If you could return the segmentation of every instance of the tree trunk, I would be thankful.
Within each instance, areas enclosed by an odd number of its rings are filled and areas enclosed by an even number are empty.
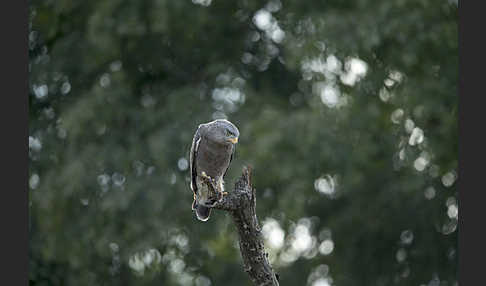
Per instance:
[[[245,167],[242,175],[235,184],[234,190],[224,197],[222,201],[217,204],[214,208],[228,211],[232,216],[239,235],[239,245],[244,264],[244,269],[248,274],[255,285],[279,285],[278,277],[272,268],[268,260],[268,254],[265,250],[261,230],[256,213],[256,191],[251,184],[251,168]]]

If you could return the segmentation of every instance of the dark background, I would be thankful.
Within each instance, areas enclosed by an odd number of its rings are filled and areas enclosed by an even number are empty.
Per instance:
[[[228,214],[216,210],[207,223],[198,222],[191,211],[192,194],[189,188],[188,153],[196,125],[217,118],[227,118],[238,126],[241,134],[236,156],[226,177],[229,190],[245,164],[253,166],[259,216],[272,264],[280,276],[281,285],[457,285],[457,179],[458,139],[457,117],[458,52],[457,1],[268,1],[86,1],[30,1],[29,18],[29,281],[34,285],[250,285],[250,281],[243,270],[234,227]]]

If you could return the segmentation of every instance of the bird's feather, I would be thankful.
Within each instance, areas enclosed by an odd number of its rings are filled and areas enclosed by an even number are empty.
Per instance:
[[[225,171],[224,170],[223,178],[224,178],[226,174],[233,159],[235,153],[236,145],[233,145],[232,148],[232,152],[230,158],[229,163]]]
[[[197,192],[197,187],[196,180],[197,174],[195,160],[197,153],[197,152],[201,138],[200,133],[200,126],[199,126],[194,135],[191,147],[190,156],[190,162],[191,178],[191,182],[190,186],[192,191],[196,194]]]

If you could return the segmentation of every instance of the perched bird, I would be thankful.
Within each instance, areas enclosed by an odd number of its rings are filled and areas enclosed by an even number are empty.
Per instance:
[[[207,221],[210,215],[211,209],[218,201],[221,201],[226,192],[224,192],[224,183],[223,179],[233,157],[235,150],[235,146],[238,141],[239,131],[237,127],[228,120],[219,119],[211,122],[199,125],[194,135],[190,152],[190,161],[191,181],[190,186],[194,194],[194,200],[192,206],[197,218],[202,221]]]

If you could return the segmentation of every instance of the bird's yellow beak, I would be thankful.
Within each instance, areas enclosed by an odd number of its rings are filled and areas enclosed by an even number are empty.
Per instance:
[[[234,137],[227,140],[234,144],[236,144],[238,141],[238,137]]]

